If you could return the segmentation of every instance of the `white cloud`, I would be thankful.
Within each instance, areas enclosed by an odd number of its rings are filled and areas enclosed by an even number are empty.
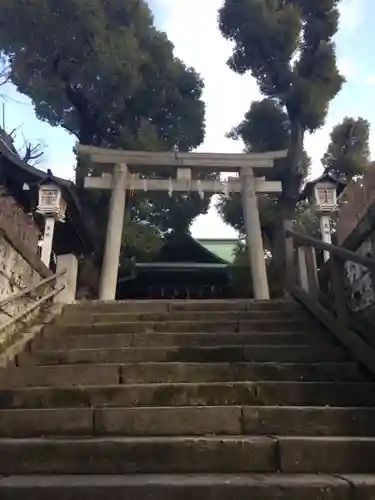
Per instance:
[[[237,238],[237,233],[231,226],[224,224],[221,218],[218,214],[215,207],[215,203],[213,200],[211,207],[206,215],[199,216],[193,224],[192,230],[194,237],[199,238],[224,238]]]
[[[363,0],[344,0],[339,4],[340,18],[340,30],[347,35],[351,34],[357,29],[360,24],[362,19],[363,5]]]
[[[368,76],[365,81],[366,85],[375,85],[375,74],[371,74],[373,75]]]
[[[342,0],[339,4],[340,23],[339,30],[335,38],[338,47],[337,54],[339,70],[346,80],[352,82],[363,82],[363,72],[358,60],[347,56],[347,41],[356,36],[356,32],[362,22],[362,18],[364,11],[364,0]]]
[[[199,149],[204,151],[227,152],[242,152],[243,144],[225,138],[225,134],[242,120],[245,113],[252,101],[260,97],[256,82],[249,76],[239,76],[232,72],[226,65],[226,61],[231,53],[231,46],[221,35],[218,28],[217,18],[218,10],[223,5],[223,0],[157,0],[156,5],[162,8],[165,14],[162,25],[168,36],[175,46],[176,55],[182,59],[186,64],[194,67],[204,79],[205,83],[204,99],[207,105],[206,116],[206,124],[207,130],[205,142]]]
[[[305,146],[308,153],[310,157],[312,162],[311,167],[311,177],[314,178],[319,176],[322,172],[323,168],[321,163],[321,159],[326,151],[330,139],[329,135],[332,129],[334,124],[329,120],[324,126],[313,134],[307,135],[305,139]]]
[[[223,0],[156,0],[157,6],[163,9],[165,15],[162,26],[175,46],[176,55],[182,59],[185,63],[192,66],[201,74],[205,82],[204,99],[206,103],[206,139],[198,150],[217,152],[241,152],[243,148],[242,143],[225,138],[225,134],[242,120],[252,101],[260,98],[260,94],[254,80],[249,75],[243,76],[237,75],[228,68],[226,62],[231,53],[231,46],[221,35],[218,28],[217,18],[218,10],[223,5]],[[198,217],[192,228],[195,237],[233,237],[237,234],[232,228],[223,224],[214,207],[211,207],[207,215]]]
[[[338,68],[341,74],[345,77],[346,81],[360,80],[360,72],[357,66],[356,61],[350,58],[342,57],[338,56],[337,61]]]

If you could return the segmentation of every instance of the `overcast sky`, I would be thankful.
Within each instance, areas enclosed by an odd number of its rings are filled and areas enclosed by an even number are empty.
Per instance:
[[[225,133],[241,121],[251,102],[261,97],[254,81],[249,75],[239,76],[230,71],[225,64],[232,48],[221,36],[217,26],[217,12],[224,0],[150,0],[149,4],[154,13],[157,26],[166,32],[175,46],[176,55],[195,68],[205,80],[204,98],[207,106],[206,121],[207,127],[206,138],[199,150],[214,152],[242,152],[243,144],[225,138]],[[340,30],[336,39],[339,66],[347,81],[339,96],[332,102],[325,127],[306,139],[307,151],[312,158],[314,175],[318,175],[321,169],[320,160],[327,146],[331,129],[346,116],[364,117],[373,124],[372,140],[375,132],[375,60],[373,53],[375,42],[373,23],[375,16],[375,0],[341,0],[341,13]],[[42,140],[46,145],[46,158],[42,167],[52,169],[55,175],[73,179],[74,156],[72,150],[76,140],[64,131],[36,120],[31,102],[9,85],[5,90],[7,98],[6,102],[5,123],[8,130],[17,127],[30,140]],[[199,217],[193,226],[193,234],[197,237],[230,237],[235,235],[234,231],[223,224],[213,208],[208,215]]]

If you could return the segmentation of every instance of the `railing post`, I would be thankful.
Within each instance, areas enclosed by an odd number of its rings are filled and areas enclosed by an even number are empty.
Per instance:
[[[335,255],[331,254],[329,262],[331,273],[332,293],[338,322],[341,328],[348,328],[349,322],[348,307],[347,300],[347,296],[345,290],[344,269],[343,262]]]
[[[292,230],[293,225],[292,221],[285,220],[284,223],[285,247],[285,285],[288,290],[293,290],[296,284],[296,271],[294,261],[294,241],[292,236],[288,234],[288,230]]]
[[[298,264],[298,272],[299,284],[301,288],[312,295],[316,297],[319,293],[319,289],[317,269],[315,247],[300,246],[297,250]]]
[[[316,256],[316,252],[315,247],[311,246],[306,248],[305,257],[306,258],[307,276],[309,289],[309,293],[315,297],[319,296],[319,287],[318,272]]]
[[[375,268],[371,269],[369,269],[371,277],[371,283],[373,291],[373,293],[375,298]],[[371,239],[372,249],[372,256],[375,260],[375,233],[373,233],[372,240]]]
[[[309,292],[309,285],[307,267],[306,256],[306,252],[307,248],[302,246],[297,248],[298,268],[298,272],[299,284],[304,291]]]
[[[66,269],[66,273],[58,278],[57,279],[57,287],[64,286],[63,290],[60,294],[56,296],[55,303],[70,304],[75,302],[76,294],[77,283],[78,269],[78,261],[75,255],[71,254],[67,254],[63,255],[59,255],[57,259],[57,274]]]

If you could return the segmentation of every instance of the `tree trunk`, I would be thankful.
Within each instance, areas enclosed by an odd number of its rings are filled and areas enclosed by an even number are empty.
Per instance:
[[[84,188],[84,178],[88,175],[89,171],[89,165],[86,159],[77,158],[76,172],[76,185],[79,191],[83,192]],[[93,145],[94,133],[93,129],[91,125],[83,124],[82,123],[78,139],[80,144],[85,145]]]
[[[294,221],[296,206],[299,200],[301,186],[304,178],[303,165],[303,150],[305,129],[298,123],[292,123],[291,128],[291,137],[287,160],[289,166],[282,180],[282,193],[279,200],[278,213],[278,223],[274,236],[272,252],[276,278],[280,284],[283,283],[282,288],[286,296],[285,265],[286,261],[285,250],[285,237],[284,230],[286,221]]]
[[[305,175],[303,161],[304,163],[304,140],[305,130],[300,123],[291,123],[291,133],[290,144],[287,157],[287,161],[289,166],[287,173],[282,181],[283,189],[281,198],[283,205],[295,209],[296,205],[299,199],[301,186]]]

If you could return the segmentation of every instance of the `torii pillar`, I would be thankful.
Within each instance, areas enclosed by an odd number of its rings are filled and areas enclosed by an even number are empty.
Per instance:
[[[100,282],[99,299],[105,301],[115,300],[122,240],[124,217],[125,210],[127,165],[123,164],[117,164],[114,169],[114,174],[112,178],[112,187],[109,208],[109,213],[104,254]]]
[[[240,173],[240,177],[242,181],[242,204],[246,235],[253,286],[254,298],[258,300],[267,300],[270,298],[267,275],[262,235],[258,205],[256,194],[256,181],[252,167],[243,167]]]

